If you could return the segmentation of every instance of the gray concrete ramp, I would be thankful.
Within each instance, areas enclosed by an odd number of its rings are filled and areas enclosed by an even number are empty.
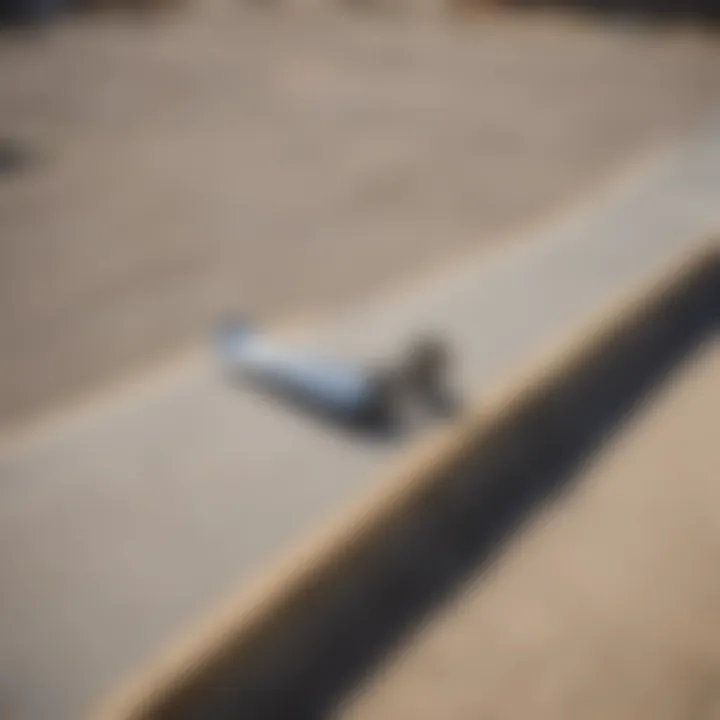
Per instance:
[[[74,717],[229,592],[362,492],[390,459],[408,450],[409,442],[375,443],[332,430],[224,383],[210,357],[201,349],[161,373],[144,378],[73,413],[5,439],[0,454],[0,568],[4,584],[0,599],[0,714],[8,720]],[[344,354],[392,354],[417,330],[430,328],[446,336],[457,352],[461,390],[473,398],[540,348],[578,326],[607,299],[668,262],[703,235],[720,226],[720,121],[717,117],[698,134],[630,174],[583,207],[540,227],[529,228],[506,252],[466,257],[454,266],[385,297],[372,299],[308,330],[305,341]]]

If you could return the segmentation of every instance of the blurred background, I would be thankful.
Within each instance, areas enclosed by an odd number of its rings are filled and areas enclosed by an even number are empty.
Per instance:
[[[222,383],[214,364],[184,351],[206,347],[207,332],[220,315],[236,311],[263,320],[332,317],[313,337],[358,357],[366,350],[395,353],[405,331],[435,325],[454,339],[465,390],[484,389],[547,340],[584,321],[591,310],[720,221],[720,57],[718,0],[110,0],[0,0],[0,492],[0,718],[20,720],[72,719],[182,631],[240,581],[244,582],[334,512],[350,505],[405,445],[364,443],[317,426]],[[556,539],[521,546],[522,571],[477,620],[439,634],[447,649],[460,646],[469,626],[484,629],[472,652],[489,649],[481,659],[456,659],[464,687],[476,690],[476,667],[487,669],[484,698],[498,692],[498,717],[561,717],[654,718],[711,718],[718,705],[717,577],[718,541],[716,440],[717,352],[690,402],[673,404],[627,469],[600,471],[602,492],[569,525],[548,521]],[[447,697],[465,698],[452,684],[434,706],[416,688],[438,680],[442,653],[417,662],[398,711],[393,690],[363,697],[358,717],[443,717]],[[654,450],[683,445],[693,457],[672,463]],[[437,278],[409,294],[392,295],[414,278]],[[575,223],[564,221],[580,206],[592,208]],[[107,401],[75,414],[85,398]],[[121,383],[140,375],[148,381],[134,388]]]
[[[427,268],[462,249],[488,243],[587,192],[621,168],[687,131],[719,96],[719,49],[711,27],[719,8],[713,0],[644,0],[550,3],[470,0],[272,0],[244,3],[221,0],[83,0],[3,0],[0,59],[0,423],[14,425],[159,358],[197,338],[219,312],[238,309],[261,316],[306,313],[344,303]]]

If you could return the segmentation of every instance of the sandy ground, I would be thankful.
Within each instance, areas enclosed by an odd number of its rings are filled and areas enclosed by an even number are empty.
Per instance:
[[[35,38],[0,37],[0,135],[28,142],[36,157],[25,171],[0,178],[0,423],[15,422],[198,336],[221,310],[240,309],[254,313],[282,313],[344,302],[425,267],[463,247],[479,243],[582,192],[614,168],[678,133],[720,94],[719,52],[710,37],[618,31],[535,21],[489,20],[462,27],[410,21],[254,14],[217,9],[141,25],[111,19],[64,26]]]
[[[393,663],[378,675],[342,713],[343,720],[377,719],[470,718],[595,718],[675,720],[720,718],[720,583],[717,570],[720,551],[717,429],[720,400],[720,344],[715,340],[678,374],[585,471],[579,488],[538,517],[501,555],[490,573],[476,580],[419,632]]]

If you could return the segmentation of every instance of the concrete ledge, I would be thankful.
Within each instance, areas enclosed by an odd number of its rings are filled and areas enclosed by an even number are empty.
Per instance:
[[[660,275],[617,300],[581,331],[483,398],[461,423],[441,433],[406,457],[380,488],[270,571],[251,591],[242,594],[100,708],[94,717],[121,720],[156,718],[318,717],[339,701],[350,688],[473,569],[490,559],[497,544],[533,507],[571,483],[576,468],[683,356],[716,327],[720,311],[720,250],[714,242],[676,261]]]

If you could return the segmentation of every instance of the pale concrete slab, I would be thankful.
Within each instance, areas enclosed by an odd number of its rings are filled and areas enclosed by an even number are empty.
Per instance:
[[[0,565],[4,586],[0,601],[2,712],[4,718],[71,718],[221,596],[366,487],[403,444],[374,444],[326,429],[255,396],[226,387],[209,358],[199,354],[165,374],[68,417],[7,442],[0,453]],[[533,230],[505,253],[468,258],[453,269],[384,298],[369,301],[307,333],[308,341],[349,354],[392,351],[417,328],[434,327],[451,339],[461,360],[459,386],[474,394],[536,349],[579,323],[608,296],[664,263],[699,235],[720,225],[720,119],[715,115],[703,131],[635,173],[573,215]]]

